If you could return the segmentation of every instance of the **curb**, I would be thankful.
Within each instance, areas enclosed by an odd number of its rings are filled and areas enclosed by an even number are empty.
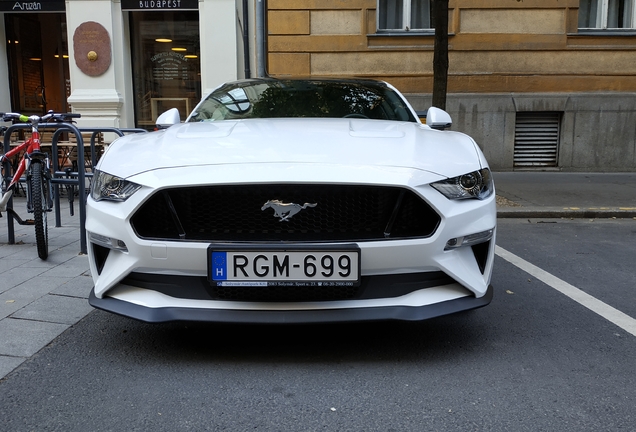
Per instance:
[[[512,208],[497,207],[497,218],[586,218],[591,219],[614,218],[619,219],[636,218],[636,208],[578,208],[574,207],[556,208],[524,208],[520,207]]]

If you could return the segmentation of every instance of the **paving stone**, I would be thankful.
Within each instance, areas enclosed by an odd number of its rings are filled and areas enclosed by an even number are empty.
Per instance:
[[[27,359],[23,357],[18,357],[6,356],[0,355],[0,379],[2,379]]]
[[[72,278],[68,278],[66,282],[50,292],[53,294],[62,295],[72,297],[77,297],[87,299],[89,296],[90,292],[94,285],[89,271],[85,271],[82,275]]]
[[[48,271],[42,275],[47,278],[64,277],[75,277],[80,276],[89,268],[88,257],[87,255],[82,255],[80,256],[76,256],[48,270]]]
[[[17,267],[1,273],[0,281],[2,288],[0,288],[0,292],[4,292],[8,290],[23,284],[29,281],[37,281],[45,271],[47,269],[27,267]]]
[[[72,325],[81,319],[93,310],[86,300],[81,298],[61,296],[57,295],[45,295],[34,301],[18,311],[11,315],[11,318],[17,318],[27,320],[33,320],[43,322],[55,323]]]
[[[26,320],[10,318],[0,320],[0,355],[18,357],[30,357],[48,344],[69,327],[68,325],[56,323]]]

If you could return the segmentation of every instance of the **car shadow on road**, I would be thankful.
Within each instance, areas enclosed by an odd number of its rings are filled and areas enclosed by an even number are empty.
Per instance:
[[[156,358],[160,361],[241,362],[305,362],[390,361],[428,358],[431,362],[448,361],[448,358],[485,349],[479,335],[484,333],[487,319],[479,309],[420,322],[401,322],[391,321],[355,323],[296,325],[250,325],[199,323],[148,324],[98,311],[91,313],[84,321],[97,321],[101,330],[98,338],[90,337],[92,349],[116,352],[132,350],[146,359]]]

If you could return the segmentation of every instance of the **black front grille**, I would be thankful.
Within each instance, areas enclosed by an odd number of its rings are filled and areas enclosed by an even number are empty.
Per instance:
[[[427,237],[433,234],[440,222],[440,217],[430,206],[410,190],[394,187],[338,185],[275,184],[271,185],[243,185],[176,188],[159,191],[149,198],[133,216],[131,222],[138,236],[148,239],[203,241],[260,242],[285,241],[294,242],[317,241],[348,241]],[[274,199],[286,204],[294,203],[306,207],[284,221],[274,215],[274,208],[263,208],[265,203]]]

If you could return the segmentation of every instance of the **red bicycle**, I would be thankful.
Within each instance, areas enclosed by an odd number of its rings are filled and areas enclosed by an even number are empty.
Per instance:
[[[81,114],[69,113],[56,113],[49,111],[45,116],[28,116],[16,113],[0,113],[4,121],[17,121],[31,123],[31,137],[24,142],[7,151],[4,155],[0,155],[0,164],[3,170],[2,177],[8,184],[3,190],[3,194],[0,200],[0,212],[8,212],[22,225],[35,225],[35,233],[38,256],[44,260],[48,257],[48,236],[47,213],[51,211],[53,207],[51,173],[49,155],[41,150],[39,127],[41,123],[52,122],[58,123],[71,122],[73,118],[80,118]],[[23,175],[26,175],[27,212],[33,213],[33,219],[22,220],[16,212],[6,207]],[[13,167],[9,162],[18,154],[24,155],[17,165],[12,177],[7,175]]]

